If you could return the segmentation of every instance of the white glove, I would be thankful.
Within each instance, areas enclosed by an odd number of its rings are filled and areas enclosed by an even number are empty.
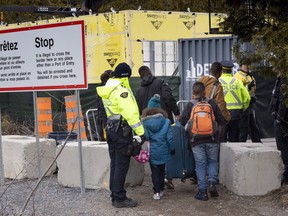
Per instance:
[[[142,141],[141,137],[137,135],[133,136],[133,138],[139,143],[143,142]]]

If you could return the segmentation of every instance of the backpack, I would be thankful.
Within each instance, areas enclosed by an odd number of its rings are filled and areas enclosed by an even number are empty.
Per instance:
[[[210,104],[209,105],[209,100],[205,99],[206,100],[196,102],[192,108],[191,115],[190,113],[190,118],[185,126],[185,129],[188,133],[190,137],[192,142],[193,142],[195,138],[207,137],[211,136],[212,140],[214,140],[214,134],[216,134],[218,129],[218,125],[216,121],[215,120],[215,116],[212,108]]]

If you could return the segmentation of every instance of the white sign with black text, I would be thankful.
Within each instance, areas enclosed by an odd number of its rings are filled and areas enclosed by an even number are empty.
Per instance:
[[[74,21],[68,22],[51,24],[19,28],[8,29],[0,31],[0,92],[23,91],[66,90],[69,89],[87,89],[86,63],[85,48],[84,21]]]

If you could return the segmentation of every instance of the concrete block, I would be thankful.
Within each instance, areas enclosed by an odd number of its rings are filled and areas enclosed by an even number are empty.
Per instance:
[[[34,178],[38,178],[38,165],[37,152],[36,139],[35,137],[14,135],[6,135],[2,137],[3,158],[4,170],[4,177],[13,179]],[[49,139],[39,138],[39,145],[40,155],[41,176],[55,158],[56,148],[56,144],[55,140]],[[56,168],[55,162],[52,167],[46,175],[50,175],[54,172]]]
[[[262,138],[261,140],[263,145],[265,146],[272,147],[276,149],[277,149],[276,141],[275,138]]]
[[[92,141],[82,141],[82,152],[83,164],[85,187],[91,189],[102,188],[109,189],[110,167],[110,159],[108,151],[108,146],[106,142]],[[78,142],[68,142],[57,159],[58,173],[58,181],[60,185],[71,187],[80,187],[81,183],[80,178],[80,166],[79,155]],[[129,171],[127,175],[125,185],[132,186],[141,185],[144,179],[144,166],[131,158]],[[60,145],[56,147],[58,152],[63,145]]]
[[[220,148],[220,166],[219,177],[220,183],[224,185],[229,190],[238,195],[247,196],[264,195],[271,191],[280,187],[280,183],[282,166],[282,162],[280,156],[280,152],[276,149],[272,147],[266,146],[260,143],[221,143]]]

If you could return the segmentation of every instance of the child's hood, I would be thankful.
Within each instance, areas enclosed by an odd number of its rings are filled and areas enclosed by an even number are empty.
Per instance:
[[[160,108],[147,108],[143,110],[142,115],[142,119],[144,126],[149,128],[152,132],[157,132],[161,130],[165,124],[166,123],[167,113],[163,110]]]

